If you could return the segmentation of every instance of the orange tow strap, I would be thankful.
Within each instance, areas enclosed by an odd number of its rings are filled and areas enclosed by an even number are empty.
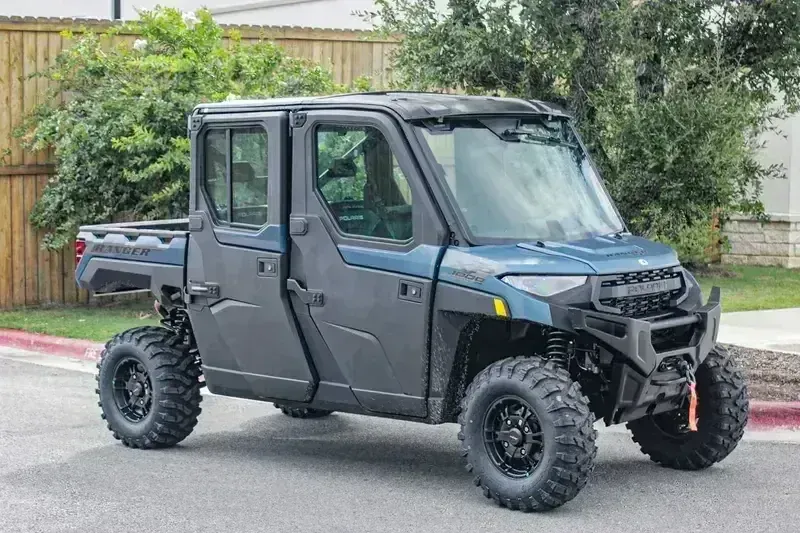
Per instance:
[[[692,382],[689,385],[689,394],[690,398],[689,405],[689,412],[688,416],[689,420],[689,431],[695,432],[698,430],[697,425],[697,411],[698,399],[696,391],[696,383]]]

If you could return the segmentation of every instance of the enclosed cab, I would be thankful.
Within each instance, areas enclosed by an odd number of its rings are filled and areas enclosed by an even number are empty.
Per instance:
[[[669,247],[629,234],[567,114],[545,103],[511,99],[411,93],[377,93],[298,99],[228,102],[198,106],[188,120],[193,152],[188,220],[83,227],[79,237],[86,247],[77,269],[78,284],[94,291],[139,288],[152,290],[164,318],[164,327],[123,333],[109,343],[100,366],[100,403],[113,431],[127,444],[142,447],[174,444],[188,436],[196,420],[202,382],[214,393],[273,402],[290,416],[323,416],[339,411],[433,423],[459,422],[466,458],[485,494],[512,508],[542,510],[570,500],[587,481],[594,460],[595,418],[610,424],[628,422],[635,438],[654,461],[678,468],[703,468],[725,457],[740,439],[747,416],[747,394],[739,368],[715,343],[720,317],[719,289],[704,303],[697,283]],[[175,357],[182,394],[169,393],[152,371],[157,357]]]

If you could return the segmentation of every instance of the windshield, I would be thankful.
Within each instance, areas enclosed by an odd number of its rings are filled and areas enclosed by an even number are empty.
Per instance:
[[[424,124],[417,126],[444,174],[446,183],[473,237],[478,240],[555,241],[568,241],[621,232],[624,227],[598,177],[565,119],[522,118],[462,119]]]

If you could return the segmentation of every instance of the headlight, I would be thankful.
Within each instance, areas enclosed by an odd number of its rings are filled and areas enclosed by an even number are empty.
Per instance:
[[[535,295],[543,297],[548,297],[583,285],[587,281],[587,276],[524,276],[510,275],[502,278],[502,281],[516,288]]]

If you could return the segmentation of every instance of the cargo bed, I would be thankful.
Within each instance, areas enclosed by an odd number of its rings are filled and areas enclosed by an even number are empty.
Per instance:
[[[184,285],[184,268],[189,227],[189,219],[170,219],[162,220],[90,225],[80,227],[76,247],[76,280],[79,286],[99,295],[134,290],[150,290],[156,295],[173,296],[180,293]]]

